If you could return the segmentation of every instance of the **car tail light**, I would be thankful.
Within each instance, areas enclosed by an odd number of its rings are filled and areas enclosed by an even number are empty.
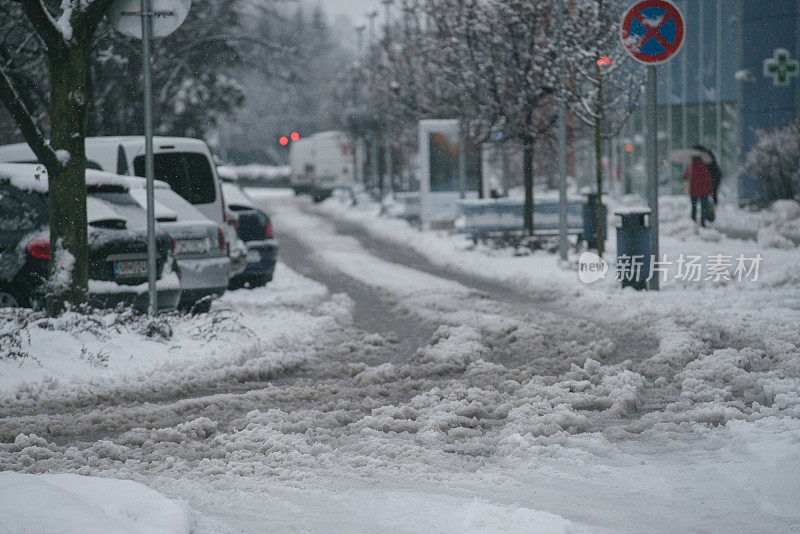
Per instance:
[[[218,228],[218,248],[221,250],[226,250],[227,246],[227,245],[224,232],[222,228]]]
[[[271,219],[268,219],[267,222],[265,230],[265,239],[268,239],[273,237],[273,228],[272,224]]]
[[[50,243],[49,239],[45,238],[37,238],[27,243],[27,249],[31,255],[39,259],[48,260],[50,259]]]
[[[173,255],[175,254],[177,246],[177,241],[175,237],[172,237],[172,251]]]

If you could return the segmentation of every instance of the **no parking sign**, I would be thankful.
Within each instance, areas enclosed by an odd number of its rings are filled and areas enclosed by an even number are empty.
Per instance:
[[[645,162],[648,185],[647,197],[651,215],[649,228],[651,253],[652,257],[659,258],[658,193],[658,145],[657,66],[669,61],[680,51],[684,41],[686,30],[684,19],[679,9],[668,0],[641,0],[629,8],[623,17],[620,28],[622,44],[635,60],[647,66],[646,108],[647,126],[645,149]],[[659,281],[656,277],[649,280],[648,289],[659,290]]]
[[[668,61],[679,52],[684,42],[685,30],[685,25],[683,17],[679,9],[673,4],[666,0],[642,0],[631,7],[624,15],[621,26],[621,37],[624,47],[637,61],[649,65],[657,65]]]

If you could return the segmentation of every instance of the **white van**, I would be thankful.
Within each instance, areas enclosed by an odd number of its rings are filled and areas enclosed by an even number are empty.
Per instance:
[[[305,139],[293,142],[290,149],[291,183],[297,193],[311,193],[317,201],[327,198],[334,189],[341,187],[352,187],[355,183],[353,143],[346,133],[339,131],[328,131],[315,134]]]
[[[222,192],[210,149],[203,140],[174,137],[154,137],[154,160],[155,178],[165,182],[177,193],[188,201],[205,216],[220,225],[224,225],[226,221]],[[145,149],[143,136],[117,136],[113,137],[91,137],[86,139],[87,168],[123,175],[145,176]],[[37,163],[37,158],[26,142],[0,147],[0,162],[17,163]]]

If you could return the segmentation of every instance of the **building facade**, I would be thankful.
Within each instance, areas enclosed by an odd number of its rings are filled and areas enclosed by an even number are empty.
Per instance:
[[[771,130],[800,116],[800,0],[673,0],[685,17],[686,25],[685,45],[671,62],[658,67],[660,184],[664,193],[680,193],[682,189],[682,165],[670,162],[669,154],[676,149],[703,145],[715,153],[725,176],[722,188],[726,198],[745,204],[766,200],[757,180],[743,171],[742,161],[756,142],[756,130]],[[646,120],[643,106],[638,106],[616,138],[607,144],[605,161],[610,187],[621,193],[645,194],[644,147]],[[591,184],[591,154],[577,150],[577,171],[580,183]]]

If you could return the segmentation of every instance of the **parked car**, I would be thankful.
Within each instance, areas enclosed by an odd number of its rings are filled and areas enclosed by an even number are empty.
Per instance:
[[[51,251],[49,228],[48,184],[46,171],[39,165],[0,164],[0,306],[21,306],[39,308],[44,304]],[[98,307],[111,307],[121,303],[131,305],[142,312],[148,308],[147,278],[147,239],[146,232],[128,227],[129,221],[117,212],[112,205],[91,194],[87,199],[87,208],[89,247],[89,304]],[[179,278],[172,271],[172,240],[168,233],[160,231],[156,237],[158,280],[158,308],[162,310],[176,309],[181,293]],[[87,176],[87,191],[122,190],[124,184],[105,179],[96,182],[92,176]]]
[[[220,226],[207,218],[183,198],[178,195],[164,182],[155,181],[155,216],[158,228],[169,233],[173,241],[173,253],[176,263],[175,269],[181,280],[181,295],[179,307],[197,312],[207,312],[213,299],[224,294],[229,282],[230,266],[225,235]],[[112,204],[115,210],[129,220],[129,225],[146,230],[146,182],[138,178],[121,177],[87,169],[87,175],[98,181],[102,181],[102,175],[114,180],[121,180],[126,184],[127,191],[90,190],[90,195]]]
[[[278,245],[274,237],[272,222],[269,216],[262,210],[257,207],[253,201],[239,185],[230,179],[223,179],[222,186],[230,216],[235,219],[239,237],[247,247],[247,265],[243,273],[237,275],[231,279],[229,288],[250,287],[261,287],[272,280],[277,260]]]
[[[242,272],[246,264],[246,248],[238,242],[235,229],[230,226],[218,177],[210,149],[204,141],[198,139],[155,136],[154,141],[154,175],[156,179],[167,183],[171,189],[190,203],[205,216],[222,227],[228,243],[228,251],[231,262],[231,276]],[[88,168],[122,175],[145,176],[145,145],[143,136],[116,136],[112,137],[91,137],[86,139],[85,144]],[[11,145],[0,146],[0,162],[37,163],[37,158],[25,142]]]

